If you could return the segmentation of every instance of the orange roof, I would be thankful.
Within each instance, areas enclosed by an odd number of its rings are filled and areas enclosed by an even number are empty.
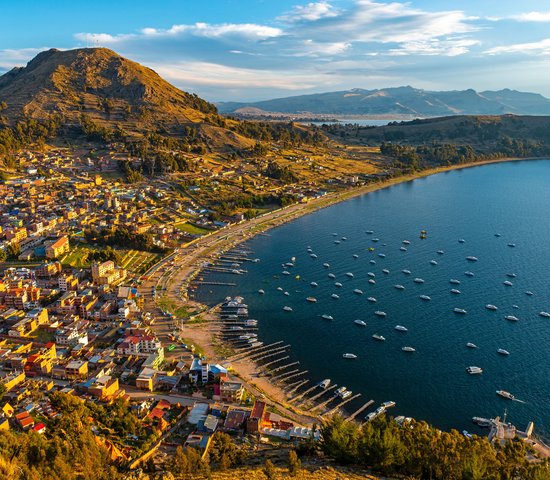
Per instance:
[[[166,409],[171,407],[171,403],[168,401],[164,399],[161,399],[157,404],[155,408],[162,409]]]

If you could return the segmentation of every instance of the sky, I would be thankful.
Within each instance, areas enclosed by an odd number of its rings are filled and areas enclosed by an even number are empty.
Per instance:
[[[69,49],[90,46],[106,47],[156,70],[163,77],[180,88],[197,94],[210,101],[248,101],[357,88],[373,89],[407,85],[428,90],[459,90],[472,88],[478,91],[508,88],[550,95],[550,0],[421,0],[399,1],[369,0],[145,0],[0,0],[0,74],[16,66],[23,66],[39,52],[49,48]]]

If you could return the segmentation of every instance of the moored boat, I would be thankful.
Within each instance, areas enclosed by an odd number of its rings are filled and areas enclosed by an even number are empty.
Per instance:
[[[510,355],[510,352],[504,349],[500,348],[497,350],[497,354],[498,353],[505,356]]]
[[[321,314],[321,318],[325,319],[326,320],[333,320],[333,317],[332,316],[327,314],[323,314],[322,316]]]
[[[329,386],[331,382],[331,379],[327,379],[329,378],[325,379],[320,382],[319,382],[318,386],[323,389],[327,389]]]
[[[467,345],[466,346],[469,348],[478,348],[476,344],[469,342],[465,344]]]
[[[352,353],[345,353],[341,356],[346,359],[356,359],[357,357],[358,356]]]
[[[283,309],[283,310],[287,312],[291,312],[293,311],[292,307],[288,306],[284,306]]]
[[[466,314],[467,312],[466,310],[461,308],[456,308],[456,307],[452,310],[456,313],[461,314]]]
[[[379,341],[384,341],[386,340],[384,336],[378,334],[374,334],[373,333],[372,338]]]
[[[307,297],[306,299],[308,302],[315,303],[317,302],[317,299],[314,297]]]
[[[498,395],[506,399],[513,400],[515,399],[515,396],[509,392],[502,390],[498,390],[496,391],[497,395]]]
[[[451,289],[450,292],[454,294],[461,294],[461,291],[457,289]]]
[[[403,346],[401,350],[405,352],[413,353],[416,352],[416,349],[412,347],[408,346]]]
[[[387,316],[386,312],[382,311],[375,311],[374,314],[378,316],[385,317]]]
[[[470,366],[466,369],[468,373],[472,375],[475,374],[480,374],[483,372],[482,368],[481,368],[477,366]]]
[[[403,332],[407,332],[408,330],[407,328],[401,325],[396,325],[394,328],[395,330]]]
[[[427,295],[420,295],[419,298],[426,301],[430,301],[431,299],[431,297]]]
[[[494,306],[496,305],[491,304],[487,304],[485,307],[486,309],[494,311],[498,310],[498,307]]]
[[[355,321],[354,319],[354,323],[361,326],[367,326],[366,322],[360,319],[356,319]]]
[[[513,315],[507,315],[504,317],[506,320],[513,321],[519,321],[518,317],[517,317]]]

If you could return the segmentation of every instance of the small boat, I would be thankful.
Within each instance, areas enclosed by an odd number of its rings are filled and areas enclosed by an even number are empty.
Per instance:
[[[372,230],[368,230],[364,233],[368,234],[372,234],[375,232]]]
[[[370,302],[374,303],[378,300],[376,298],[371,296],[372,297],[368,297],[367,300]]]
[[[546,318],[550,318],[550,313],[545,311],[541,311],[540,313],[539,311],[539,316]]]
[[[282,271],[282,274],[285,275],[291,275],[289,274],[291,273],[286,270]]]
[[[496,391],[497,395],[498,395],[506,399],[513,400],[515,399],[515,396],[508,392],[503,390],[498,390]]]
[[[361,295],[363,294],[363,291],[359,289],[355,289],[352,291],[356,294]]]
[[[375,275],[373,272],[368,272],[367,274],[369,277],[373,277],[374,279]]]
[[[285,306],[284,305],[283,310],[287,312],[291,312],[294,310],[289,306]]]
[[[444,251],[442,250],[438,250],[436,253],[440,255],[443,255],[444,253]]]
[[[338,240],[335,240],[334,243],[335,244],[339,244],[342,243]]]
[[[314,297],[307,297],[306,299],[308,302],[315,303],[317,302],[317,299]]]
[[[468,256],[467,255],[466,260],[474,262],[477,262],[478,260],[478,258],[474,256]]]
[[[338,233],[332,233],[332,236],[338,236]]]
[[[318,386],[323,389],[327,389],[329,386],[331,382],[331,379],[325,379],[320,382],[319,382]]]
[[[334,396],[341,396],[343,394],[347,391],[347,388],[344,386],[342,386],[335,390],[334,394],[336,395]]]
[[[380,311],[375,311],[374,314],[381,317],[386,317],[386,312]]]
[[[450,278],[449,283],[459,285],[461,282],[457,279],[451,279]]]
[[[326,320],[333,320],[333,317],[332,316],[327,314],[323,314],[322,316],[321,314],[321,318],[325,319]]]
[[[471,439],[473,438],[473,435],[468,432],[467,430],[463,430],[462,433],[466,438]]]
[[[403,285],[397,284],[393,286],[395,287],[394,288],[398,289],[399,290],[403,290],[406,288]]]
[[[529,296],[532,296],[533,294],[534,293],[530,291],[526,291],[525,294]]]
[[[402,246],[400,247],[400,251],[402,251],[406,252],[407,250],[408,249]]]
[[[519,309],[519,306],[514,304],[513,303],[512,308],[517,309]]]
[[[373,237],[372,242],[377,242],[380,240],[378,238],[374,238]]]
[[[476,344],[469,342],[465,344],[467,345],[466,346],[469,348],[478,348]]]
[[[353,321],[355,322],[354,323],[361,326],[365,326],[365,327],[367,326],[366,322],[362,321],[364,320],[357,319]]]
[[[498,310],[498,306],[497,308],[496,306],[491,304],[487,304],[485,307],[486,309],[494,311]]]
[[[319,285],[315,282],[311,282],[310,284],[312,287],[316,287]]]
[[[506,320],[513,321],[519,321],[518,317],[517,317],[513,315],[507,315],[504,317]]]
[[[348,359],[356,359],[357,357],[357,355],[350,353],[345,353],[341,356],[343,356],[343,358]]]
[[[466,310],[459,308],[455,308],[452,310],[456,313],[462,314],[466,314],[467,312]]]
[[[323,267],[328,268],[330,267],[330,264],[329,263],[325,263],[324,262]]]
[[[381,253],[380,253],[377,255],[381,258],[385,258],[387,256],[385,254]]]
[[[435,265],[436,265],[439,263],[435,260],[430,260],[430,264]]]
[[[506,286],[513,286],[513,283],[507,280],[502,283]]]
[[[508,247],[512,247],[512,248],[516,246],[516,244],[512,243],[508,243]]]
[[[339,282],[337,282],[336,281],[335,286],[340,288],[340,287],[344,286]]]
[[[292,263],[296,262],[296,257],[292,256],[294,257],[291,257],[291,262],[294,262]]]
[[[467,276],[472,277],[476,275],[474,273],[470,271],[466,271],[464,274]]]
[[[346,241],[347,239],[347,237],[343,236],[342,235],[341,240]]]
[[[352,394],[352,391],[348,391],[350,390],[346,391],[339,396],[343,399],[349,398]]]
[[[391,272],[387,269],[383,269],[382,272],[386,274],[388,274]]]
[[[315,259],[318,258],[316,254],[312,253],[311,252],[310,257]]]
[[[355,254],[353,254],[353,258],[358,259],[359,257],[359,255]]]
[[[378,334],[374,334],[373,333],[372,338],[379,341],[384,341],[386,340],[384,336]]]
[[[385,408],[385,409],[393,407],[397,404],[396,403],[395,401],[386,401],[382,403],[381,406]]]
[[[499,348],[497,351],[497,353],[502,354],[500,355],[504,355],[506,356],[510,354],[510,352],[504,349]]]
[[[466,369],[469,374],[480,374],[483,372],[482,368],[475,366],[470,366]]]
[[[395,330],[403,332],[407,332],[408,330],[407,328],[401,325],[396,325],[394,328]]]
[[[505,275],[511,278],[516,278],[517,276],[517,274],[513,273],[508,273]]]
[[[421,284],[425,283],[424,279],[418,277],[414,279],[414,282],[420,284]]]
[[[279,291],[283,291],[283,288],[281,287],[277,287],[278,292]]]
[[[335,299],[339,299],[340,298],[339,295],[335,294],[333,294],[332,293],[331,298]]]
[[[457,289],[451,289],[450,292],[454,294],[461,294],[461,291]]]
[[[347,272],[345,275],[351,278],[355,277],[354,276],[354,274],[350,272]]]
[[[407,240],[403,240],[402,243],[406,245],[410,245],[411,242]]]
[[[284,295],[286,296],[290,296],[289,292],[288,291],[284,291]]]
[[[457,242],[461,243],[465,243],[465,240],[461,238],[457,240],[459,241]]]
[[[409,275],[411,274],[411,271],[407,269],[405,269],[401,271],[403,272],[402,273]]]
[[[472,422],[476,424],[480,427],[490,427],[493,423],[494,422],[490,419],[479,417],[473,417],[472,420]]]
[[[260,294],[265,294],[265,291],[263,289],[259,289],[258,292]]]
[[[420,295],[419,298],[423,300],[430,301],[431,299],[431,297],[427,295]]]
[[[331,273],[330,274],[329,272],[328,277],[332,279],[336,278],[335,274]]]
[[[369,262],[371,264],[376,264],[376,261],[371,259]]]
[[[375,280],[371,278],[371,279],[368,280],[368,283],[371,284],[375,284],[376,282]]]
[[[411,353],[416,352],[416,349],[412,347],[408,346],[403,346],[401,350],[405,352],[409,352]]]

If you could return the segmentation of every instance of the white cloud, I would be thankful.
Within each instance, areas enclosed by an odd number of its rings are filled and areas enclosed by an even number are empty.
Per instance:
[[[480,45],[479,41],[472,39],[457,39],[441,40],[436,39],[428,41],[405,42],[401,47],[389,50],[389,55],[397,56],[412,55],[447,56],[452,57],[466,54],[472,46]]]
[[[543,12],[534,11],[528,12],[512,16],[509,18],[522,22],[550,22],[550,12]]]
[[[8,70],[12,68],[21,66],[25,64],[35,56],[39,53],[43,51],[48,49],[50,47],[44,47],[40,48],[33,48],[11,49],[0,49],[0,70]]]
[[[550,55],[550,37],[537,42],[533,42],[513,44],[495,47],[489,49],[484,52],[489,55],[508,54],[521,53],[531,55]]]
[[[307,21],[315,21],[320,19],[333,17],[338,15],[338,11],[330,4],[326,1],[319,2],[312,2],[305,5],[297,5],[289,12],[279,17],[278,19],[284,22],[295,22],[304,20]]]

